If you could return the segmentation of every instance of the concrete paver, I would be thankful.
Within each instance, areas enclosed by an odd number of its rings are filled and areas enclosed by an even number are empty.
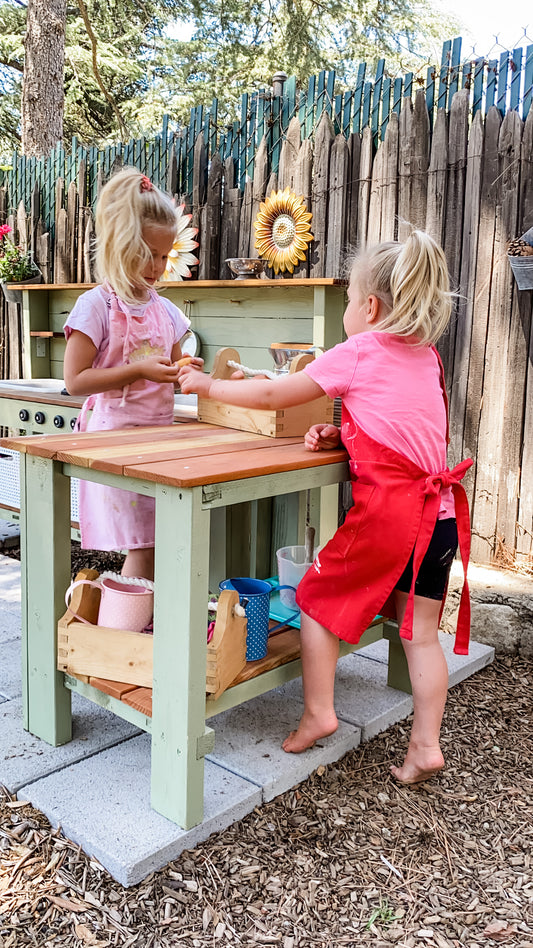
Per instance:
[[[335,734],[322,740],[304,754],[286,754],[281,747],[282,741],[296,725],[303,711],[303,703],[297,700],[288,702],[282,688],[268,693],[213,717],[208,724],[214,728],[216,735],[215,749],[208,759],[240,775],[262,787],[264,801],[270,800],[304,780],[321,764],[326,764],[340,759],[346,753],[360,744],[360,729],[342,722]]]
[[[74,694],[72,698],[73,718],[73,739],[65,745],[54,747],[24,730],[22,724],[22,699],[18,698],[4,701],[0,706],[0,783],[13,792],[18,792],[21,787],[50,774],[58,772],[85,758],[91,758],[103,750],[139,734],[139,729],[106,710]],[[102,799],[105,799],[105,784],[102,788]]]
[[[337,715],[340,721],[349,723],[361,730],[361,741],[369,740],[396,722],[405,718],[412,712],[413,704],[411,696],[387,686],[387,664],[366,658],[362,650],[343,657],[338,661],[335,683],[335,704]],[[286,702],[290,705],[296,700],[303,700],[302,684],[300,679],[296,679],[281,689]]]
[[[1,643],[0,678],[0,695],[9,699],[14,698],[21,695],[22,691],[21,684],[21,647],[20,638],[14,638]]]
[[[206,762],[206,790],[204,800],[205,815],[202,824],[186,832],[150,808],[150,737],[144,734],[20,789],[19,798],[29,799],[34,806],[44,812],[53,825],[61,825],[64,833],[100,862],[121,885],[130,886],[144,879],[149,873],[162,867],[186,849],[191,849],[214,832],[222,830],[245,816],[262,802],[261,788],[210,762]]]

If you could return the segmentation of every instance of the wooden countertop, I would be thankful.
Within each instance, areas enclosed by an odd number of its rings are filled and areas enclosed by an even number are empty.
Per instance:
[[[265,279],[234,280],[213,280],[165,281],[158,284],[156,289],[159,291],[170,288],[177,288],[185,290],[187,288],[214,288],[257,287],[264,288],[268,286],[280,289],[307,286],[315,287],[326,286],[348,286],[348,280],[336,278],[307,278],[285,279]],[[39,284],[7,284],[7,288],[26,290],[30,292],[39,292],[51,290],[75,289],[88,290],[98,285],[94,283],[48,284],[43,283]]]
[[[224,482],[262,475],[323,466],[346,461],[348,456],[344,449],[316,452],[306,451],[302,438],[274,438],[197,422],[191,422],[183,426],[140,427],[113,431],[76,434],[50,435],[3,439],[0,444],[18,451],[87,468],[179,487],[190,487]]]
[[[37,389],[31,390],[1,382],[0,387],[0,398],[8,398],[23,401],[36,402],[40,404],[48,404],[60,407],[66,407],[80,409],[85,399],[81,396],[77,397],[68,395],[63,395],[59,392],[47,392]]]

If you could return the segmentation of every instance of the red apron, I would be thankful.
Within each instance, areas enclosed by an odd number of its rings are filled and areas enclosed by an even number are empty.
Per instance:
[[[470,619],[470,604],[466,574],[470,550],[470,525],[467,496],[460,481],[473,462],[465,459],[451,471],[447,468],[436,474],[426,472],[404,456],[374,440],[358,427],[343,406],[343,434],[350,449],[350,466],[354,506],[349,510],[344,523],[320,553],[298,586],[297,603],[303,611],[341,639],[355,644],[377,614],[396,619],[393,591],[413,553],[413,578],[400,636],[412,639],[412,628],[415,580],[435,527],[440,507],[440,490],[450,486],[454,497],[459,543],[464,575],[454,651],[459,654],[468,654]]]

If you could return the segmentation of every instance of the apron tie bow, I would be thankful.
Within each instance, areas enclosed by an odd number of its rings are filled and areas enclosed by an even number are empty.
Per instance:
[[[440,505],[440,493],[443,488],[451,487],[454,498],[459,547],[463,569],[463,584],[458,615],[454,651],[458,654],[468,654],[468,648],[470,628],[470,603],[467,576],[467,569],[470,553],[470,520],[467,494],[461,482],[467,470],[473,465],[472,459],[465,459],[451,470],[447,468],[439,473],[428,476],[425,480],[423,492],[424,498],[420,525],[413,553],[413,576],[403,623],[399,634],[404,638],[411,640],[414,606],[415,584],[422,561],[427,551],[435,526]]]

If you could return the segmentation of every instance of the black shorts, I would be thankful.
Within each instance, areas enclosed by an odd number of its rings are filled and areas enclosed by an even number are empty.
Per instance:
[[[457,550],[458,541],[456,521],[454,517],[438,520],[415,582],[415,595],[435,600],[443,600],[451,566]],[[410,591],[412,580],[413,554],[395,588],[406,593]]]

